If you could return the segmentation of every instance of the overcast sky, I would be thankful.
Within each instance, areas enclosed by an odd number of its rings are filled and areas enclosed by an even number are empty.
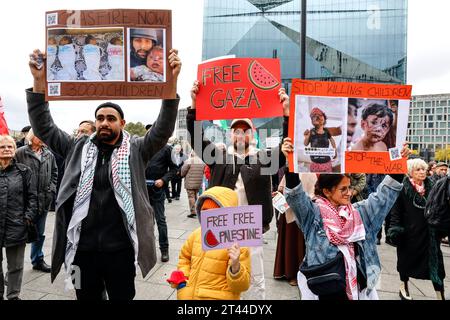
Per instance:
[[[10,129],[19,129],[28,124],[24,89],[32,86],[32,79],[27,65],[28,55],[33,48],[45,48],[45,11],[64,9],[102,9],[121,8],[171,9],[173,24],[173,47],[178,48],[183,64],[182,70],[178,83],[178,91],[181,97],[180,107],[184,108],[189,105],[189,91],[196,74],[197,65],[201,60],[203,17],[203,0],[162,0],[140,1],[132,0],[124,1],[84,0],[41,0],[37,1],[13,0],[15,1],[0,1],[0,21],[2,40],[0,55],[0,92],[5,108],[5,115]],[[413,85],[413,94],[450,93],[450,38],[448,34],[448,12],[450,12],[450,0],[410,0],[408,15],[408,84]],[[68,132],[73,130],[81,120],[92,119],[95,108],[99,103],[98,101],[66,101],[50,103],[52,116],[59,127]],[[123,107],[127,122],[153,123],[159,112],[160,101],[144,100],[122,100],[117,102]]]

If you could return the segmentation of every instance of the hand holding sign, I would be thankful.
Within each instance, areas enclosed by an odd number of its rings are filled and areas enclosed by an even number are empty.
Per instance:
[[[169,52],[170,55],[168,60],[170,65],[172,69],[172,74],[176,80],[180,72],[182,63],[181,62],[178,56],[178,50],[176,49],[171,49]]]
[[[29,64],[30,70],[34,80],[33,88],[33,92],[41,93],[45,93],[45,69],[41,66],[45,65],[46,57],[45,53],[42,53],[39,49],[35,49],[29,56],[30,56]]]
[[[408,142],[404,142],[402,147],[401,154],[402,158],[408,158],[411,154],[411,150],[409,149]]]
[[[282,147],[281,149],[286,158],[288,159],[290,154],[292,154],[292,153],[294,149],[291,138],[284,138],[283,142]]]
[[[231,265],[231,272],[234,274],[238,273],[240,268],[240,264],[239,260],[240,256],[240,247],[238,243],[236,241],[228,250],[228,254],[230,259]]]
[[[196,103],[197,95],[199,91],[199,81],[197,80],[195,80],[191,89],[191,100],[192,98],[191,108],[194,109],[196,108]]]
[[[288,117],[289,117],[290,103],[289,97],[286,93],[286,92],[285,88],[281,87],[278,92],[278,93],[280,99],[280,103],[284,104],[283,105],[283,116]]]

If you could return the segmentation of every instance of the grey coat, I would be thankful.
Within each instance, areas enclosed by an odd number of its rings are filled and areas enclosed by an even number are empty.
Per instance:
[[[66,233],[72,214],[74,200],[81,173],[80,165],[83,146],[90,137],[85,136],[75,139],[57,127],[54,123],[50,113],[48,104],[43,94],[33,93],[29,88],[27,95],[28,110],[30,122],[36,136],[46,143],[50,148],[65,158],[65,173],[62,179],[57,199],[55,224],[52,253],[52,269],[51,280],[54,281],[64,261],[67,239]],[[135,214],[138,240],[139,244],[138,263],[144,278],[156,262],[156,252],[154,230],[154,214],[149,201],[145,180],[145,167],[150,158],[166,144],[174,129],[179,101],[178,99],[163,100],[159,116],[152,128],[144,137],[133,136],[130,141],[131,147],[129,159],[132,184],[133,203]]]
[[[36,177],[36,184],[38,197],[37,210],[37,214],[41,215],[48,212],[51,203],[56,193],[56,186],[58,175],[58,170],[54,155],[45,147],[42,148],[41,158],[40,160],[28,144],[16,150],[15,158],[18,162],[24,164],[29,167]]]
[[[28,167],[13,160],[12,164],[3,170],[0,169],[0,251],[2,247],[12,247],[26,243],[27,237],[26,219],[31,221],[35,219],[36,213],[37,201],[36,186],[34,176]],[[21,180],[25,177],[25,181]]]

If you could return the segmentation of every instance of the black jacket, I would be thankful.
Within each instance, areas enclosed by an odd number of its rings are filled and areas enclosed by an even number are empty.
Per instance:
[[[56,195],[56,187],[58,175],[58,169],[56,163],[55,158],[48,148],[44,147],[42,148],[41,159],[39,159],[29,145],[19,148],[16,152],[15,157],[18,162],[24,164],[29,167],[35,176],[38,198],[37,209],[38,207],[38,214],[41,215],[48,212],[51,203]]]
[[[80,239],[78,246],[78,250],[88,252],[112,252],[127,248],[132,248],[132,244],[125,227],[126,223],[121,209],[119,206],[115,197],[111,174],[109,169],[110,165],[111,156],[114,149],[120,147],[122,140],[122,133],[121,137],[115,145],[109,145],[100,143],[95,139],[92,141],[98,146],[98,153],[94,176],[93,187],[90,202],[88,214],[82,223]]]
[[[234,190],[240,172],[243,181],[248,202],[249,205],[262,205],[263,217],[263,228],[265,232],[269,229],[269,225],[273,217],[273,209],[271,191],[271,175],[276,173],[284,163],[280,157],[280,149],[276,148],[272,149],[271,153],[262,151],[256,153],[248,156],[243,160],[239,159],[234,155],[227,152],[227,150],[218,150],[213,143],[203,137],[203,130],[196,134],[201,134],[202,139],[200,147],[200,142],[195,141],[194,123],[195,119],[195,109],[188,108],[187,121],[187,127],[191,140],[190,142],[196,152],[205,163],[210,167],[211,173],[208,188],[216,186],[221,186],[230,188]],[[204,153],[205,149],[207,153],[211,152],[213,161],[209,161]],[[262,172],[263,169],[268,172]]]
[[[439,274],[439,278],[444,279],[442,253],[440,247],[440,240],[436,238],[434,230],[430,229],[424,216],[424,209],[428,195],[432,188],[432,181],[428,178],[424,181],[426,193],[423,197],[419,195],[412,185],[408,177],[403,180],[403,188],[396,202],[391,210],[391,215],[390,228],[388,231],[390,238],[396,237],[394,241],[397,245],[397,271],[402,275],[418,279],[430,279],[430,274]]]
[[[3,170],[0,169],[0,247],[12,247],[26,243],[27,236],[26,219],[31,221],[35,219],[37,210],[37,200],[36,185],[34,176],[28,167],[13,160],[12,164]],[[21,178],[25,177],[25,184]]]
[[[36,135],[49,146],[49,148],[65,158],[65,171],[61,184],[56,206],[55,225],[53,237],[51,281],[54,281],[64,261],[67,242],[67,229],[72,215],[74,200],[81,173],[81,160],[83,147],[89,137],[83,136],[77,139],[61,130],[54,123],[49,110],[49,106],[45,99],[45,94],[35,93],[28,89],[27,94],[28,111],[30,122]],[[139,250],[137,260],[144,278],[156,262],[156,251],[154,231],[154,214],[149,201],[145,180],[145,167],[150,158],[164,146],[171,135],[175,126],[179,98],[175,99],[163,100],[158,119],[144,137],[131,136],[130,141],[130,156],[129,161],[132,184],[132,192],[136,223],[136,229],[139,245]]]
[[[154,155],[148,163],[145,172],[145,176],[147,180],[156,180],[160,179],[164,181],[164,186],[167,186],[169,181],[173,179],[177,171],[177,167],[172,161],[171,154],[172,156],[172,147],[166,144],[161,150]]]

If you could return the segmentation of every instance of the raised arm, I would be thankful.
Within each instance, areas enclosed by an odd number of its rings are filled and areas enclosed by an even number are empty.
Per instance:
[[[186,118],[187,128],[189,135],[189,142],[192,147],[203,162],[204,161],[207,165],[211,165],[214,163],[205,158],[205,150],[208,150],[208,156],[211,156],[211,160],[215,158],[217,153],[219,154],[217,147],[208,139],[204,137],[204,132],[202,126],[200,130],[195,130],[197,125],[201,126],[201,122],[195,121],[196,117],[196,97],[199,91],[199,83],[196,79],[193,84],[191,91],[191,106],[187,110],[188,112]],[[199,138],[201,141],[201,145],[199,144],[198,140]],[[198,150],[200,146],[201,150]],[[197,147],[196,143],[200,145],[198,145]]]
[[[404,176],[403,174],[390,174],[392,175],[387,175],[378,187],[376,192],[369,195],[368,199],[355,203],[354,207],[358,210],[365,225],[367,233],[368,232],[378,233],[386,216],[393,206],[402,189],[403,185],[402,183]],[[407,158],[411,153],[407,143],[405,142],[402,149],[401,154],[403,158]]]
[[[137,139],[143,160],[146,164],[151,158],[155,154],[165,145],[174,131],[178,108],[179,102],[179,98],[176,93],[177,87],[177,81],[181,68],[181,62],[178,56],[178,50],[171,48],[168,61],[172,72],[172,91],[170,95],[176,97],[175,99],[166,99],[162,100],[162,104],[158,118],[150,130],[146,134],[145,136]]]
[[[45,101],[45,67],[46,57],[40,50],[36,49],[30,56],[29,66],[34,81],[32,89],[26,89],[26,96],[28,107],[28,112],[30,123],[36,136],[48,145],[53,150],[65,158],[74,140],[71,136],[56,126],[50,114],[48,102]],[[39,69],[38,57],[42,57],[45,65]]]
[[[376,192],[369,195],[368,199],[355,203],[354,207],[358,210],[365,225],[367,232],[373,232],[375,235],[379,231],[386,216],[389,212],[397,199],[403,185],[392,177],[387,175],[378,187]]]
[[[288,168],[285,168],[285,175],[286,183],[285,192],[286,200],[296,217],[296,221],[305,235],[307,230],[309,230],[314,220],[315,215],[318,209],[312,201],[308,194],[304,191],[298,174],[289,172]],[[285,138],[282,147],[282,151],[287,158],[289,152],[293,152],[293,146],[290,138]]]

